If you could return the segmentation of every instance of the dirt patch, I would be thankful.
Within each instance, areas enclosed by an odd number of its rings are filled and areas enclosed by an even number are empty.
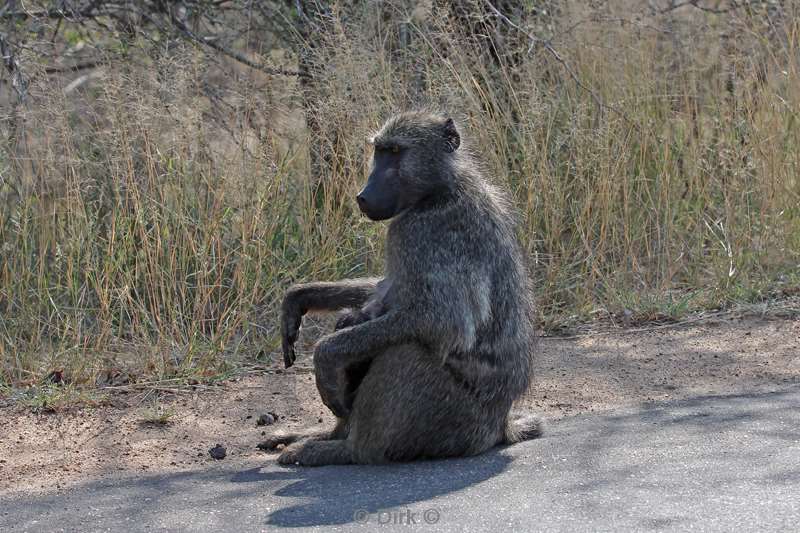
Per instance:
[[[20,491],[65,490],[73,484],[100,477],[122,477],[144,472],[167,473],[213,467],[217,463],[273,460],[275,456],[255,449],[262,436],[276,430],[331,425],[334,419],[317,398],[308,354],[302,354],[296,366],[284,372],[277,363],[262,373],[235,380],[213,390],[163,395],[154,391],[113,396],[114,407],[87,408],[52,414],[38,414],[17,405],[0,410],[0,495]],[[800,382],[800,320],[757,321],[735,320],[716,324],[671,330],[609,334],[571,339],[541,339],[537,355],[534,385],[525,403],[549,419],[652,401],[741,392],[761,392]],[[218,444],[226,448],[226,458],[215,461],[208,452]],[[273,424],[259,427],[256,423],[264,413],[275,419]],[[153,402],[157,399],[161,415],[154,416]]]

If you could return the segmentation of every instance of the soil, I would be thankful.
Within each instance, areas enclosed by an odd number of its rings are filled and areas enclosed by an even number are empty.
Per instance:
[[[292,369],[283,370],[277,353],[273,365],[255,374],[237,378],[213,389],[174,393],[153,390],[113,394],[108,406],[79,408],[55,413],[37,413],[17,404],[0,409],[0,497],[19,492],[61,491],[90,480],[195,470],[233,462],[273,461],[276,454],[259,451],[255,446],[271,431],[332,425],[334,419],[318,399],[310,366],[309,352],[305,352]],[[738,319],[700,326],[639,332],[619,332],[566,339],[541,338],[535,362],[535,381],[524,403],[539,412],[545,420],[655,401],[709,395],[776,390],[800,381],[800,319],[773,321]],[[226,457],[216,461],[208,452],[218,444],[225,448]],[[263,414],[275,418],[272,425],[256,425]],[[157,400],[164,417],[153,417],[153,402]]]

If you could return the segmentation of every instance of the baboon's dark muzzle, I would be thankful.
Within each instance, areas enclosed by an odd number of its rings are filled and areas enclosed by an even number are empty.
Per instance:
[[[363,214],[372,220],[376,221],[389,219],[396,214],[396,208],[398,200],[394,188],[382,182],[387,181],[375,177],[373,173],[370,177],[364,189],[358,194],[356,198],[359,208]]]

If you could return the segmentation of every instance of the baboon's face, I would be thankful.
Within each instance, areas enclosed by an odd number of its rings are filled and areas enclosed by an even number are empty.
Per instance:
[[[366,185],[357,197],[359,208],[371,221],[387,220],[427,198],[439,193],[451,185],[446,182],[447,174],[442,168],[449,163],[448,155],[456,150],[460,143],[460,138],[452,119],[427,114],[411,113],[396,116],[390,120],[373,140],[374,152],[371,172]]]
[[[409,153],[409,147],[396,144],[383,144],[377,143],[375,147],[371,172],[365,187],[357,196],[357,201],[360,209],[370,220],[388,220],[402,210],[401,205],[407,203],[407,191],[403,191],[401,175],[403,160]]]

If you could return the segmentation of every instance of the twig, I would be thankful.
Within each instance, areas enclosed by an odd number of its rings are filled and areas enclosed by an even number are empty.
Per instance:
[[[80,76],[74,80],[64,87],[63,92],[66,95],[70,94],[80,87],[86,83],[91,80],[102,76],[101,72],[94,71]]]
[[[594,16],[577,21],[565,29],[559,32],[553,40],[557,41],[561,37],[572,33],[577,28],[588,23],[618,23],[623,26],[628,25],[640,29],[645,29],[671,36],[673,32],[668,29],[655,26],[634,20],[621,17],[614,17]]]
[[[164,392],[174,394],[183,394],[203,390],[216,390],[220,387],[200,384],[170,387],[154,385],[149,385],[146,383],[138,384],[111,386],[103,386],[99,390],[108,391],[151,391]]]

